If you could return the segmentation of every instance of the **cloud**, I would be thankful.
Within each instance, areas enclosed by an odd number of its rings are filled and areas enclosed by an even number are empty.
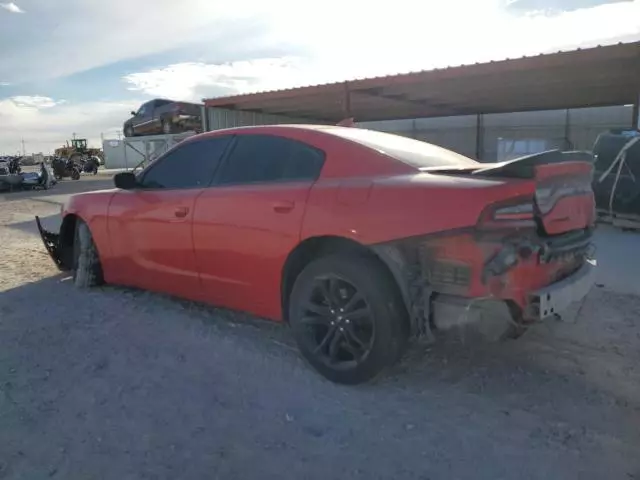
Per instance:
[[[220,64],[210,64],[195,62],[180,63],[157,69],[127,75],[122,78],[128,85],[129,90],[140,91],[152,96],[165,97],[180,100],[198,101],[202,100],[201,93],[206,96],[231,94],[241,91],[250,91],[280,88],[289,85],[295,75],[300,76],[301,72],[296,67],[296,58],[266,58],[249,61],[243,61]]]
[[[229,2],[206,0],[151,0],[96,2],[81,0],[31,0],[29,11],[35,19],[28,30],[10,25],[7,31],[0,30],[0,43],[3,47],[3,60],[0,66],[0,77],[14,84],[63,76],[127,60],[181,51],[183,56],[157,65],[158,70],[175,63],[196,61],[211,65],[232,61],[270,58],[274,55],[264,50],[277,49],[305,60],[300,64],[313,73],[307,76],[311,84],[329,77],[354,76],[429,68],[434,65],[458,64],[561,48],[580,42],[609,42],[626,35],[640,36],[640,0],[602,4],[603,0],[587,0],[592,8],[575,9],[576,0],[528,0],[527,12],[538,5],[559,5],[571,1],[571,11],[558,10],[557,14],[526,14],[513,8],[525,0],[516,1],[509,9],[506,0],[399,0],[383,3],[366,0],[323,0],[321,6],[311,12],[305,3],[286,0],[236,0]],[[69,51],[74,51],[73,61],[69,61]]]
[[[507,9],[516,12],[532,12],[541,11],[556,12],[578,10],[611,3],[629,2],[633,0],[506,0],[505,5]]]
[[[46,150],[70,137],[73,132],[92,140],[120,128],[128,113],[151,96],[196,100],[206,97],[322,83],[477,62],[640,39],[640,0],[621,2],[601,0],[400,0],[376,3],[369,0],[325,0],[311,11],[306,3],[287,0],[236,0],[227,3],[220,0],[111,0],[107,3],[82,0],[29,0],[29,15],[15,16],[0,27],[0,79],[11,84],[11,92],[22,96],[0,99],[0,151],[13,146],[22,134],[30,147]],[[101,66],[100,78],[91,83],[96,95],[140,96],[134,102],[93,101],[86,103],[74,102],[73,74]],[[60,93],[49,90],[59,76]],[[110,82],[120,83],[121,92],[110,90]],[[50,97],[65,97],[67,104]],[[153,60],[153,66],[136,66]]]
[[[75,103],[35,96],[36,97],[14,97],[0,100],[0,123],[3,127],[0,131],[0,153],[13,154],[21,149],[20,140],[24,138],[27,152],[51,152],[72,137],[73,133],[82,138],[87,138],[92,146],[100,146],[100,133],[104,134],[105,138],[115,138],[118,131],[121,131],[123,122],[128,116],[128,112],[137,107],[143,100],[139,99],[123,102],[97,102]]]
[[[358,0],[347,2],[338,10],[331,8],[332,0],[326,0],[328,4],[313,13],[313,22],[299,21],[297,8],[291,8],[289,15],[273,16],[269,22],[276,35],[296,40],[297,47],[305,54],[282,58],[256,58],[246,61],[225,63],[207,62],[186,62],[129,74],[123,78],[129,89],[155,96],[196,100],[206,97],[306,85],[501,59],[614,42],[618,39],[640,38],[640,0],[622,3],[608,3],[592,7],[556,13],[530,12],[526,15],[515,15],[505,10],[505,0],[487,0],[475,2],[464,0],[448,0],[434,7],[433,2],[394,0],[394,9],[368,7],[366,21],[362,16],[362,6]]]
[[[19,6],[12,2],[8,2],[10,3],[0,3],[0,8],[4,9],[12,13],[24,13],[26,12],[19,7]]]
[[[62,103],[64,103],[64,100],[56,101],[49,97],[41,96],[35,95],[37,96],[18,96],[10,97],[8,101],[12,101],[16,106],[21,107],[34,108],[38,109],[43,108],[50,108]]]
[[[113,0],[106,2],[79,0],[31,0],[29,11],[33,20],[16,25],[7,25],[0,29],[0,44],[2,48],[2,61],[0,65],[0,77],[15,84],[61,77],[118,62],[194,46],[195,42],[207,48],[215,56],[224,56],[226,51],[237,49],[236,45],[244,46],[249,41],[252,47],[264,48],[269,42],[263,35],[268,29],[262,12],[269,9],[259,0],[235,0],[231,3],[211,0],[186,0],[179,2],[172,0]],[[69,52],[73,52],[73,61],[70,61]]]

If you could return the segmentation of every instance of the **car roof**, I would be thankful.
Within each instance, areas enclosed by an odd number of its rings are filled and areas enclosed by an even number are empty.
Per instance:
[[[454,151],[440,146],[398,134],[363,128],[332,125],[308,124],[281,124],[279,125],[265,125],[234,127],[207,132],[193,137],[193,139],[242,132],[247,133],[284,134],[302,130],[320,135],[327,135],[366,149],[382,153],[394,159],[417,168],[440,166],[475,166],[479,162]]]
[[[322,130],[329,131],[333,129],[352,128],[354,127],[342,127],[334,125],[310,124],[271,124],[267,125],[254,125],[230,127],[207,132],[204,134],[215,134],[224,132],[227,133],[232,133],[236,131],[258,130],[280,130],[284,131],[292,129],[313,130],[318,131]]]

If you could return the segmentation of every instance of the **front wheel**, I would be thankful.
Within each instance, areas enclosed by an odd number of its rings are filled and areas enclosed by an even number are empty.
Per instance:
[[[82,220],[77,220],[76,224],[73,248],[74,259],[73,266],[73,280],[76,287],[81,288],[87,288],[99,285],[103,283],[103,274],[98,252],[94,242],[88,225]]]
[[[383,266],[377,260],[367,256],[349,255],[333,255],[315,260],[305,268],[296,280],[290,299],[289,318],[293,333],[302,355],[318,372],[331,381],[343,384],[357,384],[369,381],[400,358],[407,344],[408,333],[406,313],[396,286]]]

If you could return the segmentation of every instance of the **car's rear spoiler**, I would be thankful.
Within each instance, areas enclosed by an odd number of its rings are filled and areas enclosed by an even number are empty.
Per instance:
[[[531,179],[536,178],[536,167],[547,165],[569,162],[585,162],[590,164],[594,164],[594,157],[592,153],[587,151],[563,151],[555,149],[530,155],[499,163],[492,164],[485,168],[481,168],[472,172],[473,175],[506,177],[513,178]]]
[[[536,178],[536,168],[545,165],[558,164],[568,162],[585,162],[593,165],[594,161],[594,157],[592,153],[587,151],[572,151],[550,150],[502,162],[494,163],[479,163],[473,166],[466,165],[462,165],[458,167],[452,166],[432,167],[420,168],[421,171],[434,174],[462,174],[495,177],[528,179],[532,179]]]

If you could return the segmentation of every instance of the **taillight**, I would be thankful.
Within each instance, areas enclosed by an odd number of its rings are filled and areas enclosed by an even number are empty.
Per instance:
[[[540,212],[544,215],[551,211],[558,201],[562,198],[571,196],[588,195],[593,193],[591,184],[579,178],[561,185],[537,187],[535,195],[536,203]]]
[[[532,197],[519,197],[508,200],[489,205],[481,215],[478,223],[478,227],[484,229],[519,228],[536,228],[534,201]]]

